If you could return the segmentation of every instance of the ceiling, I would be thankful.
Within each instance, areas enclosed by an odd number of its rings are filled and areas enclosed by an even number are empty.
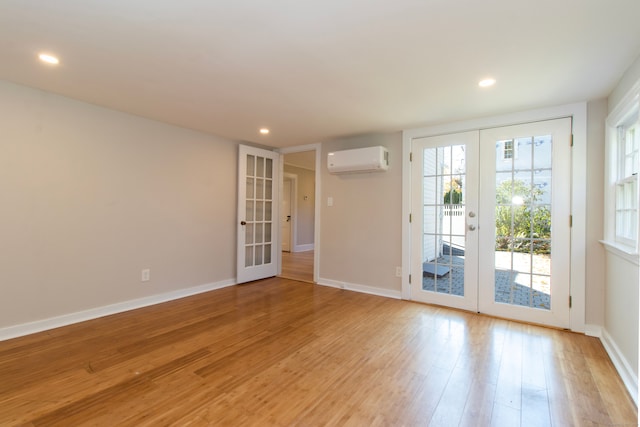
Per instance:
[[[302,145],[350,135],[385,132],[606,97],[631,63],[640,55],[640,0],[278,0],[274,1],[254,0],[0,0],[0,78],[103,106],[241,141],[249,141],[275,147]],[[36,60],[39,52],[48,52],[61,58],[59,66],[48,66]],[[489,75],[497,80],[495,87],[480,89],[477,81]],[[262,126],[272,130],[266,137],[258,133]]]

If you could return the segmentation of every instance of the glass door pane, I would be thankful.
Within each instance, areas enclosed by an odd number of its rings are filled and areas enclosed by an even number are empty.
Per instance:
[[[496,186],[495,219],[496,234],[495,247],[495,302],[518,305],[548,310],[551,308],[550,286],[551,266],[551,199],[552,177],[551,159],[553,139],[551,135],[543,135],[517,138],[496,142]],[[511,155],[506,157],[506,147],[510,147]]]
[[[465,223],[464,183],[466,179],[465,156],[464,144],[450,146],[424,149],[423,174],[424,201],[423,218],[424,223],[423,240],[423,290],[460,296],[464,296]]]
[[[247,154],[246,203],[246,213],[245,240],[246,252],[245,266],[259,266],[266,263],[271,263],[271,209],[273,205],[272,159]]]

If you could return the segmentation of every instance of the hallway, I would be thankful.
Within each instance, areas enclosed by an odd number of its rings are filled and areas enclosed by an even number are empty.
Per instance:
[[[301,252],[282,252],[282,272],[280,277],[311,283],[314,283],[313,277],[314,261],[314,250]]]

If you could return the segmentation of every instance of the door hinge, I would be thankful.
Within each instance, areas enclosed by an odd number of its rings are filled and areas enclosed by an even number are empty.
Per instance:
[[[569,308],[572,308],[572,296],[569,296]]]
[[[573,147],[574,145],[574,137],[572,133],[570,136],[570,147]]]
[[[409,284],[411,284],[411,278],[412,278],[411,274],[409,274]]]
[[[411,151],[409,156],[410,158],[410,162],[412,162],[412,157],[413,159],[412,153]]]
[[[569,220],[569,227],[572,227],[573,223],[573,219],[572,215],[570,215]]]
[[[409,217],[409,221],[411,224],[412,220],[412,214],[410,214]]]

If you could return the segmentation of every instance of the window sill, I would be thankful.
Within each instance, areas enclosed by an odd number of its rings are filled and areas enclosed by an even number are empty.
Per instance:
[[[618,243],[602,240],[599,242],[602,243],[607,251],[620,257],[636,265],[640,265],[640,255],[632,249],[628,247],[621,245]]]

